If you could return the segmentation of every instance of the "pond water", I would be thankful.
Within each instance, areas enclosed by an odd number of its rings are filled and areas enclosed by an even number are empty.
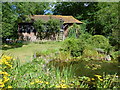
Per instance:
[[[51,63],[56,67],[60,67],[62,70],[62,68],[66,68],[67,67],[68,68],[72,66],[72,72],[73,72],[75,76],[85,76],[92,77],[96,74],[103,75],[103,73],[106,74],[114,75],[116,72],[118,76],[120,76],[119,69],[120,63],[116,62],[106,61],[107,62],[99,61],[91,61],[93,60],[89,61],[85,61],[79,60],[81,61],[77,61],[65,62],[57,62],[53,61],[49,63],[51,64]]]

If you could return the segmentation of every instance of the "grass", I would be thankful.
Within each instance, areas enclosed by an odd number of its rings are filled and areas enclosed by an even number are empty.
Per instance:
[[[47,43],[39,43],[41,44],[37,43],[30,43],[27,45],[23,45],[22,47],[14,48],[6,50],[2,50],[2,54],[3,53],[7,55],[10,55],[17,59],[19,59],[21,63],[25,63],[31,61],[32,61],[34,53],[39,52],[49,51],[56,50],[56,51],[59,50],[60,46],[61,46],[61,42],[51,42]]]

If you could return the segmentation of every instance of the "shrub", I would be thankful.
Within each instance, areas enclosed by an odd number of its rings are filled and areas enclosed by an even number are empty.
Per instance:
[[[34,22],[34,26],[36,30],[37,29],[38,34],[37,35],[38,38],[42,39],[44,37],[43,32],[45,31],[44,22],[42,20],[38,20]]]
[[[89,44],[92,46],[94,46],[94,48],[99,48],[107,50],[110,48],[109,40],[102,35],[95,35],[90,38],[89,39]]]
[[[94,49],[97,48],[99,48],[104,49],[108,54],[110,51],[111,47],[109,43],[109,40],[103,36],[101,35],[95,35],[93,36],[88,33],[83,33],[85,34],[81,34],[79,37],[79,39],[72,38],[68,38],[65,40],[63,46],[64,44],[64,46],[63,50],[66,51],[70,52],[72,56],[79,56],[83,54],[84,51],[84,55],[90,56],[89,55],[89,53],[91,57],[91,53],[94,57],[94,52],[98,52]],[[85,54],[86,53],[88,54]]]
[[[82,48],[79,48],[79,43],[78,45],[79,41],[80,40],[73,38],[67,38],[64,42],[63,46],[64,46],[63,50],[66,51],[71,52],[69,53],[73,56],[77,56],[81,55],[81,52],[80,52]]]
[[[83,33],[80,26],[76,24],[73,24],[73,26],[71,26],[67,29],[69,30],[68,37],[70,38],[73,37],[71,38],[76,38],[82,33]]]
[[[68,51],[72,54],[71,55],[75,57],[75,56],[79,56],[82,55],[83,51],[85,48],[86,47],[88,46],[88,39],[93,36],[89,35],[91,34],[86,33],[85,34],[81,34],[78,39],[72,38],[67,38],[64,42],[63,46],[64,46],[63,50],[66,51]]]

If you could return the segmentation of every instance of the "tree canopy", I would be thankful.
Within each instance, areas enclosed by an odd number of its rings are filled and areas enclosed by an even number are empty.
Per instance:
[[[72,15],[76,18],[80,20],[85,23],[83,24],[87,26],[83,26],[86,27],[86,31],[94,35],[104,35],[106,37],[111,39],[110,42],[115,45],[116,44],[120,44],[118,34],[119,32],[119,24],[118,20],[119,22],[118,7],[119,3],[117,2],[59,2],[55,4],[54,14],[68,15]]]

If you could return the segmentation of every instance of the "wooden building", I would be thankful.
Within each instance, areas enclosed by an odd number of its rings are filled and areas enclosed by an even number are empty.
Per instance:
[[[67,37],[69,29],[68,31],[68,27],[73,25],[74,23],[78,24],[82,24],[82,22],[76,19],[72,16],[68,16],[56,15],[32,15],[34,16],[30,16],[31,20],[33,20],[33,22],[36,20],[40,19],[44,21],[48,21],[50,19],[57,19],[61,21],[62,23],[63,21],[63,24],[60,31],[59,36],[61,36],[62,41],[63,40]],[[30,23],[19,23],[18,25],[18,29],[19,39],[23,38],[24,40],[28,40],[33,41],[37,40],[36,34],[37,36],[37,30],[35,30],[35,29],[32,22]]]

